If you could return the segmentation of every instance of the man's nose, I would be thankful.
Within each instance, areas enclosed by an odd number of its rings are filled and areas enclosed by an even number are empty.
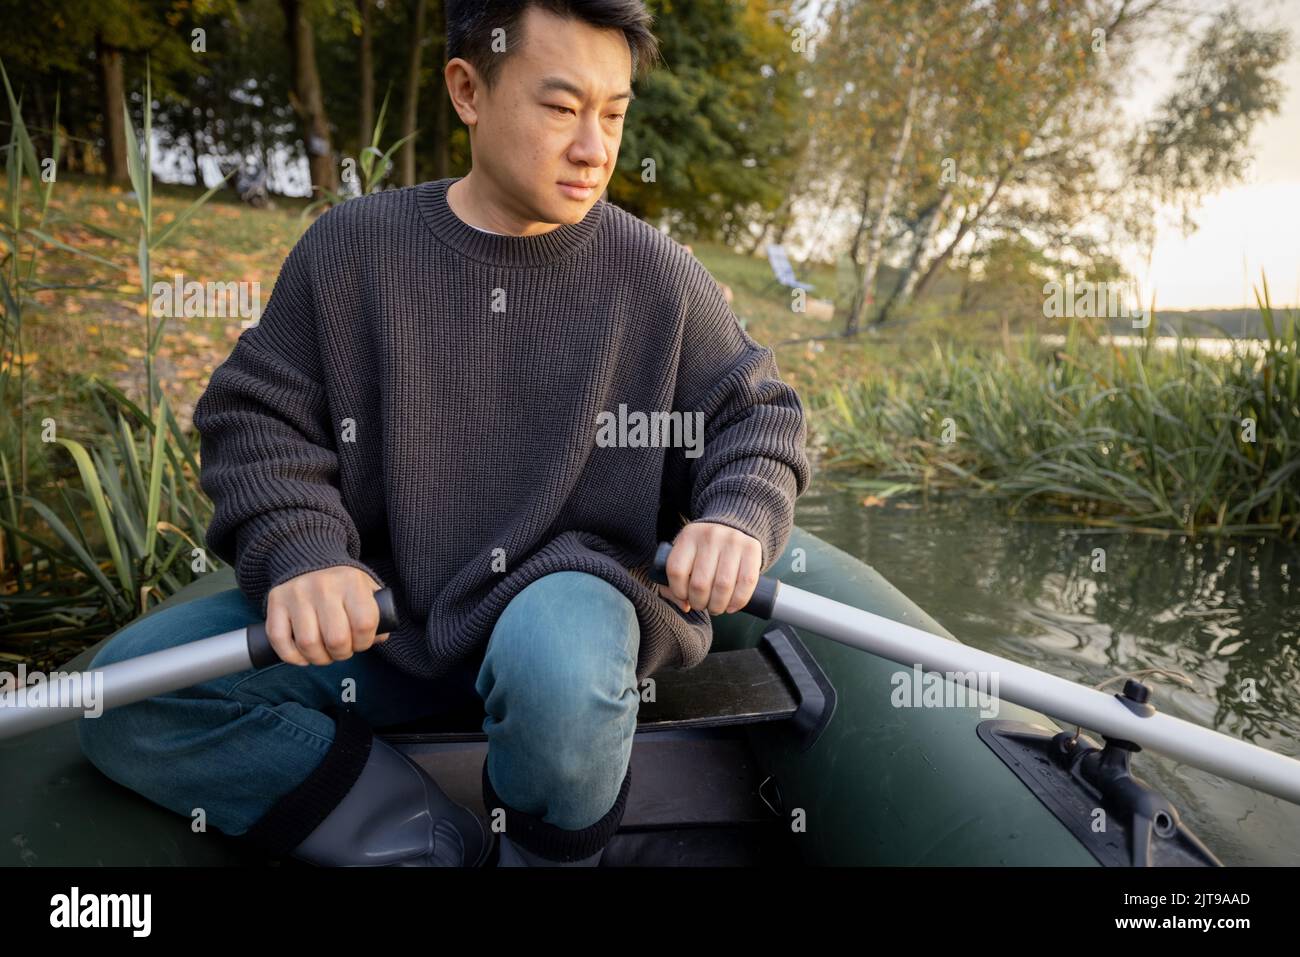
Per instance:
[[[573,161],[583,163],[593,167],[602,167],[607,163],[608,153],[605,143],[605,136],[597,117],[584,117],[581,122],[575,139],[570,151],[570,155]]]

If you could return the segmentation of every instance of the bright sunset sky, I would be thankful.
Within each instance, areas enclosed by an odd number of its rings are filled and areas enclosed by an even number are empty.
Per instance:
[[[1282,73],[1287,89],[1280,113],[1260,124],[1252,139],[1254,166],[1243,184],[1208,197],[1194,217],[1200,228],[1185,240],[1175,224],[1160,229],[1149,273],[1142,265],[1134,268],[1144,291],[1155,287],[1157,308],[1165,309],[1255,306],[1253,286],[1259,282],[1261,268],[1267,277],[1273,305],[1300,305],[1300,0],[1247,0],[1238,4],[1253,23],[1287,27],[1292,33],[1291,56]],[[1167,92],[1184,60],[1157,55],[1146,69],[1147,83],[1138,82],[1129,108],[1143,113]],[[1210,12],[1223,4],[1202,0],[1196,7]]]

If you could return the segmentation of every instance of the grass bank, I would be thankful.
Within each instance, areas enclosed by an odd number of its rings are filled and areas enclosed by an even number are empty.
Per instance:
[[[808,395],[810,414],[826,445],[822,465],[901,483],[894,490],[964,488],[1006,499],[1013,510],[1035,503],[1079,523],[1192,534],[1278,534],[1294,539],[1300,529],[1300,414],[1296,314],[1276,315],[1264,297],[1260,309],[1270,336],[1260,349],[1235,348],[1228,356],[1205,355],[1181,339],[1175,350],[1157,350],[1149,337],[1135,347],[1102,344],[1083,322],[1072,325],[1063,348],[1052,349],[1027,338],[1011,349],[931,340],[928,354],[901,367],[818,388]]]

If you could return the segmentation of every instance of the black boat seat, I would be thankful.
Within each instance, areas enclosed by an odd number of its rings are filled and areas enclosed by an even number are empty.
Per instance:
[[[711,727],[789,719],[799,706],[792,690],[787,687],[782,675],[757,648],[708,654],[698,666],[688,670],[659,672],[642,684],[642,700],[638,709],[638,732],[685,728]],[[481,728],[486,713],[478,707],[378,729],[386,740],[456,741],[487,740]]]
[[[758,647],[711,653],[693,669],[660,671],[641,684],[642,700],[638,709],[638,735],[653,732],[796,720],[803,735],[814,738],[831,716],[835,694],[812,658],[790,626],[773,624]],[[480,703],[472,708],[376,729],[381,736],[394,743],[487,741],[482,726],[485,715]]]
[[[643,684],[637,731],[630,759],[633,783],[619,830],[606,848],[602,865],[785,865],[798,860],[776,782],[755,757],[747,738],[753,732],[784,737],[801,750],[811,747],[834,713],[835,691],[792,627],[771,623],[756,647],[710,653],[696,668],[656,673],[652,687]],[[376,729],[379,734],[421,765],[450,798],[486,818],[480,781],[489,745],[481,728],[485,716],[480,702],[464,713],[433,716],[422,721]]]

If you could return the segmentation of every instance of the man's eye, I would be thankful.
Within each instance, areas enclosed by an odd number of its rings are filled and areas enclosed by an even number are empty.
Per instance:
[[[610,118],[621,121],[624,118],[625,114],[610,114]]]
[[[560,111],[562,113],[573,113],[574,111],[569,108],[561,106],[551,105],[550,108],[554,110]]]

